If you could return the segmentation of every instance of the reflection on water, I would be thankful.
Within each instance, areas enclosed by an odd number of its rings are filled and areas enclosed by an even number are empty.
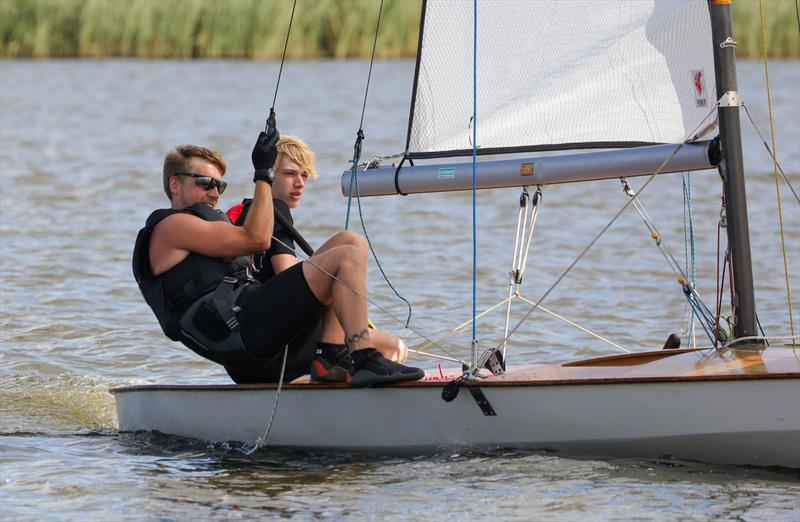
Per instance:
[[[0,494],[4,515],[16,519],[133,518],[157,519],[286,516],[330,518],[419,518],[462,512],[470,518],[710,518],[790,519],[797,516],[798,475],[670,461],[581,460],[540,453],[441,454],[407,458],[284,454],[265,449],[248,458],[235,449],[149,435],[116,434],[113,398],[105,392],[111,386],[144,382],[225,382],[224,372],[181,347],[165,341],[129,273],[132,243],[149,210],[165,203],[158,172],[166,149],[188,141],[219,149],[229,161],[229,187],[221,206],[228,207],[251,192],[249,152],[262,120],[279,64],[229,61],[187,62],[116,60],[92,61],[0,61],[0,434]],[[469,318],[472,264],[470,194],[450,193],[362,200],[364,222],[383,266],[400,292],[414,304],[412,327],[433,338]],[[660,347],[670,332],[681,332],[685,307],[680,289],[637,215],[629,210],[549,296],[545,306],[632,350]],[[315,247],[345,223],[345,201],[340,195],[339,176],[350,158],[358,117],[367,62],[290,62],[284,70],[277,114],[282,133],[302,135],[317,152],[321,177],[310,185],[295,222]],[[535,301],[626,201],[617,180],[545,188],[522,294]],[[754,269],[759,319],[771,335],[789,333],[771,160],[743,117]],[[520,191],[505,189],[478,193],[479,311],[506,298]],[[377,62],[365,120],[364,158],[403,150],[413,62]],[[545,314],[535,313],[510,342],[510,363],[558,361],[614,353],[614,349]],[[800,62],[775,62],[770,65],[778,156],[796,187],[800,185]],[[720,188],[716,172],[694,173],[692,202],[697,238],[698,289],[708,302],[714,301]],[[680,177],[672,174],[655,180],[640,196],[672,252],[684,261],[684,215]],[[784,187],[784,216],[795,317],[800,314],[800,210]],[[742,95],[766,136],[769,125],[761,64],[745,62],[738,68]],[[372,266],[369,288],[377,303],[403,318],[406,310]],[[481,347],[490,347],[502,338],[505,306],[477,322]],[[402,334],[413,347],[424,341],[374,308],[369,314],[381,327]],[[448,350],[465,355],[470,341],[468,328],[442,342]],[[512,308],[512,326],[528,309],[518,301]]]

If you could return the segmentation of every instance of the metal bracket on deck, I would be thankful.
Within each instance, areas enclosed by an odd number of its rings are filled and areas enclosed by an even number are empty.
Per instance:
[[[468,389],[485,416],[495,416],[497,415],[495,411],[482,391],[480,387],[476,386],[467,385]]]
[[[472,396],[485,416],[496,416],[497,414],[482,391],[479,386],[466,384]],[[462,385],[467,378],[466,374],[447,383],[442,391],[442,399],[446,402],[452,402],[457,396]]]
[[[718,102],[719,107],[740,107],[742,104],[741,98],[737,91],[727,91],[721,97]]]

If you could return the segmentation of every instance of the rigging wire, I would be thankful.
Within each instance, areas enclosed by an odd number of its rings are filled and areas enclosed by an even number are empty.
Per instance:
[[[765,78],[770,125],[772,149],[775,153],[773,156],[773,163],[777,201],[780,234],[784,268],[787,301],[791,334],[794,335],[794,323],[792,309],[788,266],[787,257],[781,200],[780,185],[780,180],[778,174],[776,155],[775,132],[771,98],[771,87],[769,77],[765,28],[765,19],[764,4],[763,0],[759,0],[762,47],[763,53]]]
[[[742,107],[744,108],[750,122],[756,132],[759,136],[768,153],[775,163],[774,163],[793,195],[798,204],[800,204],[800,197],[790,181],[777,158],[767,143],[765,138],[756,124],[752,115],[749,110],[748,106],[742,102]]]
[[[274,110],[279,89],[283,66],[285,61],[286,54],[294,16],[297,0],[293,0],[293,4],[286,36],[284,48],[282,56],[272,104],[270,109],[270,113],[265,126],[265,132],[269,131],[270,127],[274,128],[276,123],[275,120],[275,112]]]
[[[652,219],[647,212],[640,197],[632,204],[644,223],[671,270],[677,275],[688,304],[691,308],[693,313],[690,319],[692,326],[691,336],[694,337],[693,326],[694,316],[699,319],[704,330],[713,343],[714,337],[709,333],[714,330],[714,317],[702,300],[695,288],[691,273],[687,275],[689,268],[684,272],[679,263],[666,244]],[[623,185],[623,190],[628,197],[633,197],[637,194],[630,186],[625,178],[619,178]],[[693,239],[691,247],[686,247],[687,256],[690,248],[694,255],[694,244]],[[684,234],[686,238],[686,228],[684,224]],[[686,221],[686,212],[684,208],[684,218]],[[728,337],[723,336],[723,341]]]
[[[686,142],[683,142],[676,145],[675,149],[664,160],[633,197],[628,199],[624,205],[578,255],[536,302],[517,323],[509,333],[493,350],[499,350],[504,342],[514,334],[519,328],[547,297],[594,245],[616,221],[634,200],[639,196],[680,150]],[[719,107],[719,101],[711,109],[709,113],[705,116],[694,130],[687,135],[692,136],[698,130]]]

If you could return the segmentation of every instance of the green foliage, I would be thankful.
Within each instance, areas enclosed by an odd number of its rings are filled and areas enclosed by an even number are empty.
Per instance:
[[[800,58],[800,29],[797,18],[797,5],[794,0],[737,0],[733,2],[734,34],[737,44],[737,56],[744,56],[754,58],[763,57],[763,50],[760,9],[763,5],[764,17],[764,31],[766,38],[766,47],[768,56],[786,58]]]
[[[116,56],[150,58],[275,58],[281,55],[292,4],[291,0],[0,0],[0,57],[103,57]],[[299,0],[287,55],[292,58],[331,57],[336,58],[369,57],[379,5],[378,0]],[[416,52],[421,0],[385,0],[377,51],[378,57],[413,57]],[[794,0],[763,0],[766,17],[767,48],[770,56],[800,58],[800,37]],[[734,33],[738,42],[737,55],[743,57],[762,57],[759,0],[734,0]]]
[[[116,56],[150,58],[275,58],[281,56],[292,4],[291,0],[0,0],[0,57],[103,57]],[[331,57],[337,58],[369,57],[379,6],[378,0],[299,0],[287,55],[292,58]],[[381,57],[415,56],[421,0],[385,0],[377,53]]]

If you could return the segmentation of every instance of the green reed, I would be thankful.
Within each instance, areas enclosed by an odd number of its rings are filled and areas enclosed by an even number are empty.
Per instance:
[[[281,56],[292,0],[0,0],[0,57],[108,57],[115,56],[149,58],[273,58]],[[379,4],[377,0],[299,0],[287,56],[291,58],[329,57],[369,57]],[[416,52],[421,0],[385,0],[377,51],[378,57],[413,57]],[[800,40],[794,0],[765,0],[768,53],[774,57],[800,57]],[[738,42],[737,55],[741,57],[758,57],[762,56],[758,0],[734,0],[734,30]]]
[[[800,30],[797,19],[797,5],[794,0],[763,0],[764,15],[764,30],[768,55],[772,57],[789,58],[800,58]],[[734,0],[734,34],[737,41],[736,56],[755,58],[763,57],[760,5],[757,0]]]
[[[291,9],[291,0],[0,0],[0,57],[104,57],[117,56],[151,58],[273,58],[281,56]],[[379,5],[376,0],[299,0],[287,55],[292,58],[327,57],[364,57],[370,55]],[[416,51],[420,0],[385,0],[377,53],[381,57],[414,56]]]

